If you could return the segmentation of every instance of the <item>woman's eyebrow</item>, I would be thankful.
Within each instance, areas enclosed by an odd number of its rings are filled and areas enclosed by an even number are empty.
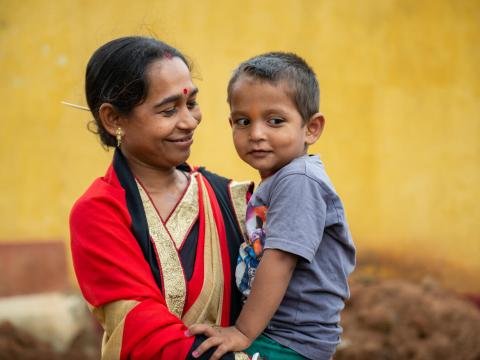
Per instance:
[[[195,95],[199,92],[199,90],[196,86],[189,94],[189,97],[191,97]]]
[[[174,94],[176,95],[172,95],[162,100],[158,103],[154,105],[154,108],[160,107],[168,103],[176,102],[181,99],[184,95],[182,94]],[[199,90],[198,88],[194,88],[189,94],[189,97],[191,97],[197,94]]]
[[[175,94],[177,95],[172,95],[166,98],[165,98],[158,103],[154,105],[154,108],[156,108],[164,105],[168,103],[176,102],[184,96],[180,94]]]

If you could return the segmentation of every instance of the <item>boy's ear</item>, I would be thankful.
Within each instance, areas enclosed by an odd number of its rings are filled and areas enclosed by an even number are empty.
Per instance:
[[[232,128],[233,123],[231,118],[229,115],[229,123]]]
[[[111,103],[103,103],[99,109],[99,117],[104,127],[111,136],[116,136],[116,132],[119,127],[121,127],[121,116]]]
[[[325,123],[325,119],[323,115],[319,112],[311,117],[307,122],[305,126],[306,134],[306,139],[305,141],[307,145],[312,145],[318,140],[322,133],[324,128]]]

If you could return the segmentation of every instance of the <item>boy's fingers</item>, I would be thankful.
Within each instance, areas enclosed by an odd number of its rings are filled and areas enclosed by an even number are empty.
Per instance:
[[[213,336],[217,333],[214,328],[208,325],[204,324],[195,324],[191,326],[190,326],[188,332],[192,335],[196,335],[203,334],[209,337]]]
[[[222,341],[221,338],[217,337],[209,337],[208,339],[202,342],[200,346],[199,346],[194,350],[192,354],[195,358],[199,357],[205,352],[212,347],[214,347],[220,345]]]
[[[221,358],[224,354],[228,352],[228,350],[224,345],[220,345],[210,358],[210,360],[217,360],[221,359]]]

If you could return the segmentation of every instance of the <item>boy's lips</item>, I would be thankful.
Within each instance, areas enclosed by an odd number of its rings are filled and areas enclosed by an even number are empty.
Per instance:
[[[258,149],[254,149],[256,150],[251,150],[246,154],[256,157],[262,157],[266,156],[271,153],[273,152],[270,150]]]

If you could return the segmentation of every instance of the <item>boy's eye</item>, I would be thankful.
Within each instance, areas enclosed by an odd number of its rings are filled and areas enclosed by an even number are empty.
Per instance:
[[[234,120],[234,124],[240,126],[245,126],[249,125],[250,121],[250,120],[243,118],[239,119]]]
[[[271,125],[279,125],[285,122],[285,120],[280,118],[271,118],[273,119],[269,119],[268,122]]]

